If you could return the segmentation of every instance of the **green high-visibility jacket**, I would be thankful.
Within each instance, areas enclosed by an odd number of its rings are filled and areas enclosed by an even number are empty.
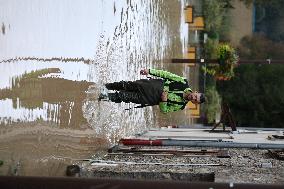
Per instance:
[[[167,101],[160,102],[159,105],[161,112],[166,113],[172,112],[184,109],[186,105],[189,102],[186,100],[184,100],[183,95],[184,93],[189,91],[192,92],[192,91],[189,87],[187,79],[167,71],[154,69],[149,69],[149,74],[155,76],[159,77],[164,79],[164,83],[163,90],[164,91],[168,93],[167,97]]]

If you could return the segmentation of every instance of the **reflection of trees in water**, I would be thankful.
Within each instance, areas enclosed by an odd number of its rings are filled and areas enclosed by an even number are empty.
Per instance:
[[[38,108],[43,109],[44,102],[48,103],[49,105],[47,109],[48,118],[55,122],[62,127],[79,127],[87,123],[83,115],[82,110],[82,106],[84,98],[86,97],[85,92],[92,83],[84,81],[72,81],[59,78],[39,78],[39,77],[49,73],[55,73],[59,72],[59,68],[49,68],[25,74],[20,78],[15,78],[12,84],[11,89],[0,89],[0,99],[4,99],[8,98],[12,99],[13,103],[13,108],[17,109],[19,103],[19,106],[28,109],[34,109]],[[57,109],[52,109],[52,104],[56,105]]]
[[[90,59],[86,59],[82,57],[80,58],[72,58],[56,57],[48,58],[32,57],[15,57],[17,58],[13,58],[0,61],[0,63],[6,63],[20,61],[31,61],[48,62],[56,61],[65,62],[82,62],[88,64],[94,63],[94,61]]]

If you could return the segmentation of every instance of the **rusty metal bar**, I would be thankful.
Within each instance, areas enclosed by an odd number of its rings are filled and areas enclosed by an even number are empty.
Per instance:
[[[109,148],[109,152],[137,152],[146,153],[144,152],[159,153],[163,152],[172,153],[186,153],[203,154],[207,154],[217,153],[221,150],[197,150],[187,149],[169,148],[148,148],[136,147],[138,148],[128,147],[128,148],[124,146],[123,147],[117,146],[115,146],[110,149]]]
[[[229,142],[223,142],[225,141],[217,142],[206,142],[202,141],[186,140],[176,140],[166,139],[160,140],[162,139],[154,140],[134,139],[120,139],[120,143],[121,143],[125,145],[131,145],[160,146],[176,146],[197,147],[205,147],[226,148],[241,148],[262,149],[284,149],[284,144],[280,144],[262,143],[249,143]]]
[[[129,155],[133,156],[137,155],[150,156],[148,155],[155,156],[171,156],[175,155],[180,156],[189,156],[202,157],[215,156],[219,158],[230,158],[230,156],[228,150],[221,149],[215,150],[203,150],[205,149],[199,150],[186,149],[170,148],[154,148],[136,147],[132,147],[122,146],[116,145],[108,150],[108,155]]]
[[[208,155],[213,156],[224,158],[226,157],[230,157],[228,150],[196,150],[188,149],[168,148],[154,148],[136,147],[138,148],[132,147],[128,147],[116,145],[108,150],[110,156],[111,155],[121,155],[125,154],[130,155],[165,155],[163,156],[170,155],[189,155],[187,154],[202,156]]]

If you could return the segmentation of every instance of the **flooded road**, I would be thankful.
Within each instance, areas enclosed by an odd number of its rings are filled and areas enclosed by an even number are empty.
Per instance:
[[[178,116],[172,115],[164,116],[159,113],[157,107],[149,107],[142,109],[124,110],[136,106],[132,104],[119,104],[96,101],[97,96],[104,83],[122,80],[132,80],[144,78],[138,74],[141,68],[160,68],[170,70],[178,74],[186,76],[195,71],[187,69],[182,65],[174,66],[169,64],[169,59],[173,57],[181,57],[186,50],[188,34],[182,11],[186,0],[174,1],[143,0],[139,1],[123,0],[118,1],[106,0],[61,1],[51,0],[42,1],[34,0],[0,0],[0,21],[2,28],[0,35],[0,134],[0,160],[4,160],[4,165],[0,169],[0,175],[27,175],[50,176],[64,175],[65,166],[74,160],[84,158],[89,158],[98,151],[105,149],[116,142],[120,138],[141,132],[147,128],[161,126],[165,124],[173,124],[169,120],[174,121],[179,120],[181,124],[187,124],[189,119],[186,111]]]

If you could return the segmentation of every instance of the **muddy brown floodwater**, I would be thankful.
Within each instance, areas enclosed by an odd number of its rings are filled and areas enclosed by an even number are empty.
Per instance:
[[[132,0],[72,1],[64,0],[60,1],[48,0],[44,1],[26,0],[21,1],[13,0],[0,0],[0,23],[2,23],[2,32],[0,36],[0,71],[0,160],[5,162],[0,168],[0,175],[20,175],[59,176],[64,175],[65,167],[75,160],[89,158],[94,154],[105,149],[116,142],[119,138],[138,133],[150,127],[157,127],[167,124],[181,124],[186,125],[190,122],[188,112],[184,112],[165,116],[160,114],[156,107],[149,107],[141,109],[124,110],[135,105],[100,102],[95,100],[103,84],[107,82],[123,80],[135,80],[143,77],[138,74],[141,68],[163,68],[187,77],[196,73],[198,68],[190,69],[182,65],[169,65],[169,59],[173,57],[181,57],[187,47],[188,39],[187,26],[184,22],[182,10],[187,2],[183,0],[151,0],[130,1]],[[193,79],[191,88],[196,89],[198,81]]]

